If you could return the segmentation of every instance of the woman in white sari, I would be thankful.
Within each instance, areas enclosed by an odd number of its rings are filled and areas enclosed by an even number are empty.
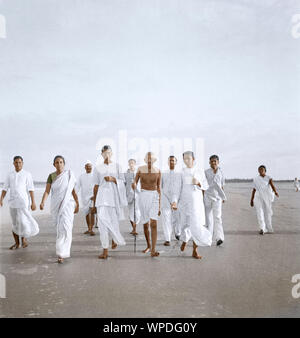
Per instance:
[[[191,237],[193,241],[193,252],[192,256],[197,259],[201,258],[197,251],[197,246],[211,246],[212,242],[212,236],[209,230],[205,226],[205,212],[203,200],[203,191],[209,188],[204,171],[196,167],[194,163],[195,158],[193,152],[187,150],[183,155],[183,159],[186,166],[183,170],[182,175],[182,185],[178,207],[180,215],[181,228],[182,230],[181,238],[183,242],[181,246],[181,251],[184,251],[186,245]]]
[[[70,257],[70,253],[72,240],[72,232],[74,216],[74,213],[78,213],[79,207],[78,198],[74,189],[76,181],[74,175],[71,170],[64,170],[65,164],[65,159],[59,155],[55,157],[53,164],[57,171],[51,174],[50,174],[48,178],[45,192],[40,205],[40,209],[42,210],[51,190],[51,213],[54,224],[57,228],[56,251],[58,258],[58,263],[63,263],[64,259]]]
[[[273,233],[272,220],[273,211],[272,210],[272,204],[274,200],[274,194],[278,197],[280,196],[277,192],[272,180],[270,176],[266,175],[266,167],[262,164],[258,169],[259,174],[253,181],[253,187],[251,199],[250,203],[251,207],[255,206],[258,221],[260,230],[258,234],[262,235],[265,233]]]

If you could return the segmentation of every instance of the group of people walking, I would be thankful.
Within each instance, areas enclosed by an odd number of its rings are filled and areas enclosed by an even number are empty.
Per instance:
[[[137,225],[142,223],[147,246],[142,252],[149,253],[156,258],[160,253],[156,250],[157,236],[157,222],[161,215],[165,246],[170,246],[173,233],[176,240],[182,241],[180,248],[183,252],[188,242],[192,239],[193,245],[192,257],[199,259],[198,246],[211,246],[214,240],[219,247],[224,241],[224,234],[222,220],[222,205],[227,199],[224,191],[225,177],[219,165],[219,157],[213,154],[209,160],[210,168],[204,171],[195,164],[194,152],[190,151],[183,152],[183,161],[185,165],[182,171],[176,170],[177,158],[170,155],[168,160],[169,170],[163,173],[155,166],[156,158],[152,152],[148,152],[145,157],[145,165],[136,168],[136,162],[133,158],[128,161],[128,170],[123,174],[119,164],[112,161],[112,148],[106,144],[101,150],[103,162],[94,169],[90,160],[85,163],[85,173],[80,176],[77,182],[72,170],[65,170],[65,159],[60,154],[54,158],[53,164],[56,170],[48,176],[46,187],[39,209],[43,210],[48,197],[51,192],[51,212],[53,223],[57,230],[56,251],[59,264],[70,256],[74,216],[79,210],[78,192],[81,193],[81,206],[85,216],[88,228],[86,235],[95,236],[94,225],[98,226],[103,251],[98,258],[103,259],[108,258],[109,241],[111,236],[111,248],[126,244],[119,226],[120,219],[124,219],[124,210],[127,206],[129,218],[132,228],[131,235],[137,236]],[[8,190],[10,190],[9,204],[12,223],[12,230],[15,242],[9,249],[24,248],[28,246],[27,238],[37,235],[40,228],[30,212],[36,210],[33,181],[31,174],[23,169],[23,158],[15,155],[13,164],[16,169],[7,176],[0,199],[1,206]],[[262,165],[258,168],[259,174],[253,181],[253,188],[250,205],[255,206],[261,235],[268,232],[273,232],[272,223],[272,203],[275,195],[279,197],[271,177],[266,175],[266,167]]]

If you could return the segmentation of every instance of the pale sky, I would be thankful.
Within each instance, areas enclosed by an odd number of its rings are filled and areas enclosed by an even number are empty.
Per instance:
[[[51,162],[56,154],[64,155],[70,168],[79,176],[86,160],[96,161],[102,138],[117,138],[119,130],[125,130],[129,139],[137,137],[146,139],[183,138],[203,139],[205,166],[209,155],[216,153],[220,156],[222,168],[228,178],[250,178],[256,176],[258,165],[265,164],[273,179],[293,179],[300,176],[300,103],[299,99],[300,61],[300,40],[291,35],[293,15],[300,13],[300,2],[291,0],[117,0],[0,0],[0,14],[6,19],[6,39],[0,38],[0,182],[12,168],[12,156],[22,155],[25,161],[24,168],[31,172],[35,180],[45,180],[54,169]]]

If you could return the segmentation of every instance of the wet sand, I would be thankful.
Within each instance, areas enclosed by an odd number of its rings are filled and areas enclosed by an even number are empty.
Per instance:
[[[161,253],[160,257],[154,258],[140,252],[146,247],[141,224],[138,228],[137,253],[133,253],[133,238],[130,234],[130,222],[121,221],[121,230],[124,235],[127,245],[110,252],[110,257],[106,262],[97,258],[100,251],[99,234],[94,237],[83,235],[86,228],[82,213],[75,217],[73,236],[72,257],[62,265],[56,264],[55,247],[55,230],[51,225],[50,214],[33,213],[40,225],[40,234],[29,240],[29,248],[12,251],[7,249],[12,243],[11,228],[7,216],[7,211],[2,209],[0,259],[0,272],[6,277],[7,291],[7,298],[0,300],[0,317],[7,317],[257,317],[300,317],[300,299],[293,299],[291,292],[293,285],[291,281],[292,276],[300,273],[300,193],[294,193],[292,184],[277,183],[280,198],[273,204],[274,214],[273,218],[274,234],[259,235],[255,211],[249,204],[251,189],[249,183],[229,183],[226,188],[229,200],[223,206],[223,219],[225,231],[225,244],[221,247],[200,248],[201,260],[191,259],[192,243],[189,243],[185,253],[180,252],[180,243],[174,240],[171,247],[164,247],[161,222],[159,225],[158,249]]]

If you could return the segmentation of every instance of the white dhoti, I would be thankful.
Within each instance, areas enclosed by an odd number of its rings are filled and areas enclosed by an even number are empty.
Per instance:
[[[142,189],[140,195],[139,193],[140,200],[139,198],[139,203],[141,215],[141,224],[145,224],[149,223],[150,219],[154,220],[158,220],[159,204],[159,195],[157,191],[158,190],[144,190]]]
[[[181,238],[183,242],[188,242],[191,237],[197,246],[211,246],[212,242],[212,236],[209,230],[204,226],[205,222],[205,213],[202,189],[207,189],[207,182],[204,173],[196,168],[183,168],[183,183],[180,200],[178,205],[180,214],[181,232]],[[201,188],[191,184],[192,178],[193,176],[201,183]]]
[[[182,212],[181,210],[180,214],[181,224],[181,239],[182,241],[187,243],[191,238],[195,242],[197,246],[211,246],[212,242],[212,236],[209,230],[207,229],[202,225],[200,225],[196,216],[187,212]]]
[[[211,234],[216,241],[220,240],[224,241],[224,234],[222,222],[222,205],[223,203],[221,199],[215,200],[210,199],[210,198],[205,195],[204,198],[205,211],[206,219],[206,225]]]
[[[10,208],[10,213],[12,220],[12,228],[13,232],[19,236],[27,238],[37,235],[39,232],[39,228],[38,224],[32,216],[28,208]]]
[[[109,232],[114,240],[118,245],[125,245],[126,243],[123,237],[120,232],[119,225],[119,218],[115,207],[105,206],[98,206],[97,211],[98,223],[100,235],[100,240],[102,244],[103,249],[108,249],[109,245]]]
[[[119,224],[119,220],[123,218],[123,208],[128,205],[127,201],[125,185],[124,184],[124,176],[118,164],[116,163],[105,164],[105,163],[98,166],[94,172],[95,178],[95,184],[99,186],[96,202],[98,224],[100,235],[100,239],[103,249],[108,249],[109,245],[109,233],[118,245],[124,245],[126,244],[124,239],[120,232]],[[113,182],[107,182],[105,179],[106,176],[111,176],[116,178],[116,184]]]
[[[82,209],[86,217],[91,211],[92,206],[93,208],[93,204],[92,200],[88,200],[90,201],[85,202],[82,207]]]

